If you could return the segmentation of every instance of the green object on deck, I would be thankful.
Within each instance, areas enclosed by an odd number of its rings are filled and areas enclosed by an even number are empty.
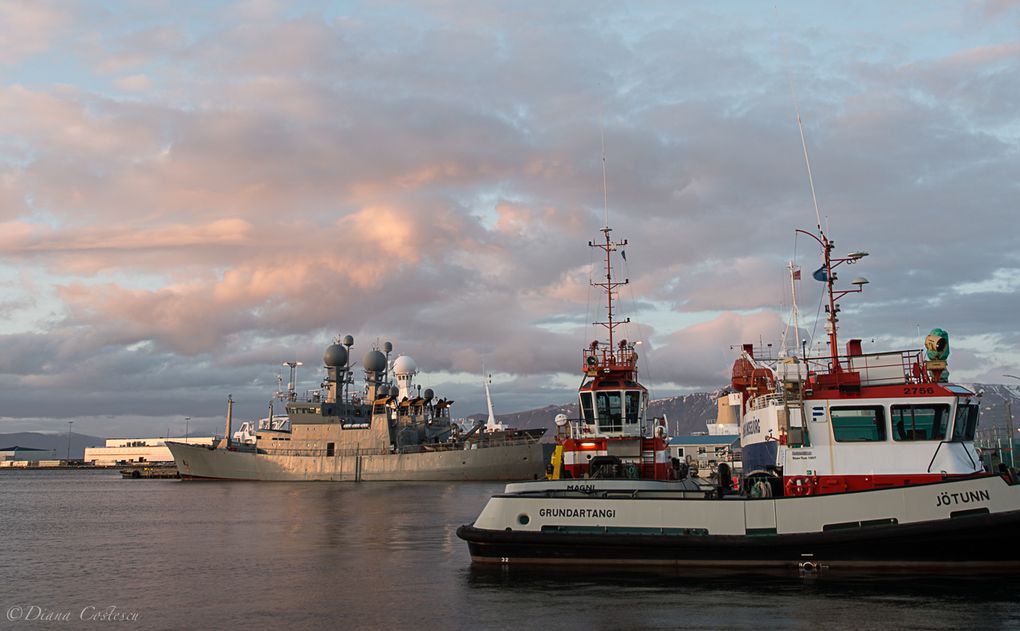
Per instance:
[[[934,328],[926,337],[924,342],[927,353],[928,360],[946,360],[950,354],[949,339],[948,332],[940,328]]]

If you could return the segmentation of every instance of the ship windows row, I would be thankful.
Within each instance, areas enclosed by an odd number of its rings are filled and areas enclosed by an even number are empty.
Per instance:
[[[946,440],[949,431],[950,409],[949,404],[925,404],[921,405],[894,405],[889,408],[890,420],[886,422],[886,407],[880,406],[832,407],[830,413],[834,439],[838,442],[876,442],[888,440],[889,435],[896,441],[909,441]],[[972,405],[958,405],[951,441],[973,441],[977,426],[978,408]]]
[[[581,392],[580,396],[582,417],[585,423],[591,425],[595,424],[597,419],[599,429],[604,432],[623,431],[625,424],[629,426],[637,426],[642,420],[645,404],[641,391],[634,390],[630,391],[623,391],[609,391]]]

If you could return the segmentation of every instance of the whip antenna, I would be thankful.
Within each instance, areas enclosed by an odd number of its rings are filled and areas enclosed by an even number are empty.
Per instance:
[[[603,190],[604,188],[604,201],[605,225],[607,228],[609,224],[608,219],[608,199],[607,186],[606,163],[605,138],[605,124],[603,119],[603,123],[601,127],[601,138],[602,160]]]
[[[789,58],[785,38],[781,33],[781,38],[788,82],[795,109],[796,119],[800,136],[807,172],[813,205],[816,213],[816,222],[818,230],[822,231],[819,207],[818,206],[805,136],[802,123],[798,100],[792,73],[790,70]]]

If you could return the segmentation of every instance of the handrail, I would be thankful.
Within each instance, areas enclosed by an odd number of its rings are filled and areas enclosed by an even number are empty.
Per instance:
[[[750,400],[749,407],[753,410],[761,409],[767,407],[770,403],[785,404],[785,395],[780,393],[769,393],[771,394],[758,396]]]
[[[880,382],[889,384],[902,383],[926,383],[930,380],[924,366],[923,351],[916,349],[907,349],[884,352],[866,353],[851,356],[841,355],[836,357],[830,356],[819,356],[809,357],[804,360],[807,365],[810,376],[826,375],[836,372],[833,368],[833,362],[838,360],[840,372],[856,372],[861,375],[862,381]],[[918,367],[921,369],[919,373],[914,370]]]

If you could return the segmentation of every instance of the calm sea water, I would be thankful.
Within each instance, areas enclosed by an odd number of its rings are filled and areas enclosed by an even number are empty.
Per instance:
[[[4,563],[0,583],[0,628],[282,629],[786,629],[1020,629],[1020,577],[964,578],[929,576],[858,577],[838,580],[634,571],[475,569],[470,566],[466,545],[454,536],[457,525],[471,521],[500,483],[191,483],[172,480],[122,480],[116,471],[0,473],[0,549]]]

